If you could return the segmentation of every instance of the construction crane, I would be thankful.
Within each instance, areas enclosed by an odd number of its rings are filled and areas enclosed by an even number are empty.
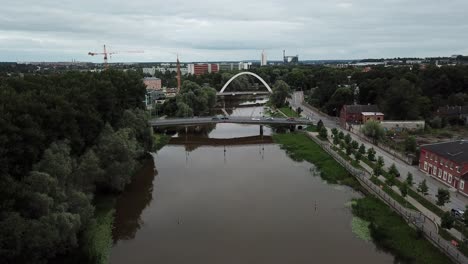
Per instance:
[[[103,45],[103,52],[88,52],[88,55],[92,56],[99,55],[104,55],[104,63],[105,69],[108,69],[108,54],[110,58],[113,55],[111,54],[128,53],[144,53],[144,51],[118,51],[108,52],[106,48],[106,45]]]

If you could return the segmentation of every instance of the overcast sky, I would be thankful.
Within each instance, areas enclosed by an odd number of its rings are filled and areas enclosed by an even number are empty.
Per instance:
[[[453,54],[468,54],[468,0],[254,0],[213,0],[205,1],[177,0],[153,1],[129,0],[124,2],[107,0],[59,0],[55,1],[19,0],[0,0],[1,9],[0,22],[0,61],[68,61],[72,60],[102,62],[102,57],[87,56],[88,51],[102,51],[102,45],[106,44],[113,51],[143,50],[144,53],[115,54],[110,62],[129,61],[174,61],[177,52],[182,61],[210,61],[259,59],[263,48],[269,60],[280,60],[284,48],[288,55],[299,55],[300,60],[311,59],[345,59],[417,56],[449,56]]]

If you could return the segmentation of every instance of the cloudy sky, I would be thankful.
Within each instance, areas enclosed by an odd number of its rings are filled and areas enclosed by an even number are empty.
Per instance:
[[[114,55],[110,61],[174,61],[177,52],[182,61],[205,61],[259,59],[263,48],[271,61],[281,59],[283,48],[290,55],[299,54],[299,59],[345,59],[417,56],[449,56],[453,54],[468,54],[468,0],[243,0],[201,0],[197,1],[187,0],[144,1],[140,0],[114,1],[108,0],[59,0],[55,1],[41,0],[0,0],[1,9],[0,22],[0,61],[68,61],[72,60],[102,62],[102,57],[87,56],[88,51],[102,51],[102,45],[106,44],[113,51],[144,51],[144,53],[123,53]]]

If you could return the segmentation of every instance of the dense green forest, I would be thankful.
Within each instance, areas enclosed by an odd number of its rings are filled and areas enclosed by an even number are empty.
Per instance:
[[[126,73],[111,70],[100,73],[84,73],[72,72],[50,75],[26,75],[22,78],[0,76],[0,263],[44,263],[64,256],[79,249],[88,252],[86,263],[100,257],[92,255],[93,251],[86,249],[87,244],[82,242],[88,230],[95,226],[94,196],[106,193],[116,193],[122,190],[139,166],[139,161],[152,146],[152,135],[144,109],[145,87],[141,80],[142,75],[130,71]]]
[[[303,90],[309,103],[321,109],[331,115],[338,115],[342,105],[355,103],[362,104],[377,104],[385,114],[387,119],[409,120],[414,119],[425,119],[430,121],[438,107],[443,106],[468,105],[468,66],[450,66],[438,67],[434,65],[429,65],[425,67],[415,66],[394,67],[374,66],[370,71],[364,72],[362,68],[335,68],[320,66],[286,66],[264,67],[256,68],[249,70],[258,74],[268,83],[272,85],[278,80],[284,80],[293,90]],[[230,72],[211,73],[199,76],[190,76],[186,78],[201,85],[206,84],[219,90],[229,78],[233,76],[238,71]],[[232,91],[250,89],[259,82],[250,76],[241,76],[230,84]]]

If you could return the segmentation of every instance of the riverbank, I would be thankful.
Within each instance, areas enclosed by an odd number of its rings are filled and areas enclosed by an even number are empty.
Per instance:
[[[353,214],[371,223],[369,226],[371,232],[371,236],[378,246],[393,253],[397,260],[406,263],[437,264],[441,264],[450,263],[450,259],[443,254],[433,246],[430,242],[425,239],[423,234],[412,228],[397,214],[381,201],[373,196],[368,196],[357,200],[352,206],[352,210]]]
[[[95,209],[95,220],[90,223],[83,235],[83,241],[85,242],[81,250],[86,256],[91,263],[101,264],[105,264],[109,263],[110,250],[113,242],[112,231],[114,223],[116,201],[120,194],[121,193],[116,193],[112,194],[100,195],[94,199]],[[171,137],[164,134],[153,134],[153,151],[158,151],[168,143]],[[140,171],[145,166],[141,166],[137,173],[132,176],[132,180]]]
[[[449,259],[425,239],[422,234],[418,237],[416,236],[417,232],[413,229],[399,216],[394,212],[385,204],[371,195],[367,197],[356,200],[358,208],[352,211],[358,216],[370,222],[372,236],[377,245],[394,253],[397,259],[405,262],[420,263],[450,263]],[[273,136],[274,140],[281,145],[294,160],[306,160],[316,165],[321,171],[321,176],[330,183],[338,183],[350,186],[357,190],[361,190],[361,186],[354,177],[350,175],[347,171],[317,144],[308,138],[305,134],[295,133],[288,134],[277,134]],[[389,218],[388,224],[385,220]],[[431,256],[431,258],[426,258],[426,256]],[[397,228],[398,232],[393,230]]]
[[[315,165],[320,171],[321,177],[328,182],[334,184],[341,184],[349,186],[355,189],[360,189],[360,185],[358,181],[332,157],[322,149],[319,145],[312,141],[303,133],[288,133],[284,134],[274,134],[273,137],[274,141],[280,144],[281,148],[285,150],[291,158],[297,161],[305,160]]]
[[[112,229],[114,220],[115,206],[117,195],[102,195],[95,198],[95,220],[90,223],[84,234],[84,244],[82,247],[84,252],[92,263],[101,264],[105,264],[109,263],[109,256],[112,243]]]

